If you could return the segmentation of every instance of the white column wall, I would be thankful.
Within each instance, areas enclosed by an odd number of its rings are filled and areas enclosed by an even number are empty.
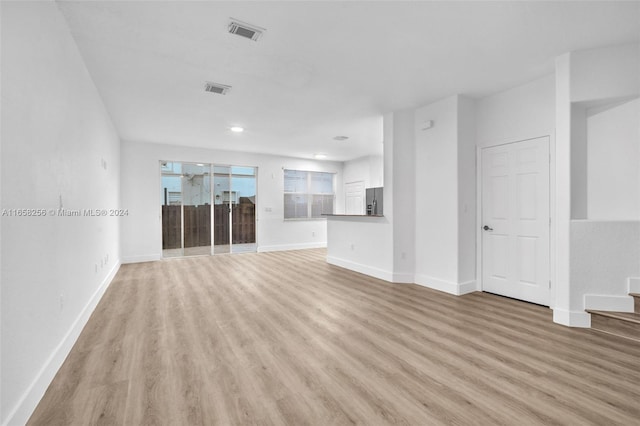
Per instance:
[[[415,195],[416,221],[415,225],[416,243],[416,283],[450,292],[456,293],[458,278],[458,264],[457,260],[458,250],[458,187],[457,150],[458,96],[452,96],[416,110],[416,140],[415,159],[416,163],[415,182],[416,191]],[[422,123],[433,120],[433,127],[422,131]]]
[[[479,225],[476,221],[476,195],[476,145],[475,141],[476,123],[476,106],[474,100],[460,96],[458,102],[458,216],[458,272],[457,277],[458,285],[468,289],[478,289],[476,277],[476,236]]]
[[[394,282],[414,283],[415,249],[416,233],[414,227],[416,220],[415,203],[416,195],[415,172],[416,164],[415,153],[415,138],[414,109],[394,112],[393,143],[393,178],[392,182],[393,198],[393,258]],[[385,197],[384,209],[386,215],[387,203]]]

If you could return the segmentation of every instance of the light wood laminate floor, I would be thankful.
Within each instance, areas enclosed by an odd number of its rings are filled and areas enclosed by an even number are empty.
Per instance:
[[[341,425],[345,424],[474,425],[572,424],[623,425],[640,424],[640,345],[590,330],[566,328],[553,323],[550,309],[479,292],[457,297],[413,285],[392,284],[326,264],[324,250],[299,251],[188,258],[123,265],[31,418],[30,425],[217,425]]]

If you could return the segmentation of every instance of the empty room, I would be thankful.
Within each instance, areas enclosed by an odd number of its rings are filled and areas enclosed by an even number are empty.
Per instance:
[[[0,425],[469,425],[640,425],[640,1],[128,1],[0,1],[0,329]]]

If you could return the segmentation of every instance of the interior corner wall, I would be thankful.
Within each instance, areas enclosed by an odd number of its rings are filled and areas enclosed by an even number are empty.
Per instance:
[[[586,184],[588,211],[587,217],[591,220],[640,220],[640,97],[601,107],[589,109],[586,116],[587,162]]]
[[[460,95],[458,102],[458,160],[458,270],[457,277],[458,283],[463,283],[467,287],[477,288],[476,277],[476,174],[476,143],[475,139],[476,127],[476,108],[475,101]]]
[[[587,122],[586,109],[578,104],[572,104],[571,107],[571,179],[571,219],[587,219],[588,191],[587,185],[588,181],[588,163]]]
[[[344,198],[342,172],[343,164],[338,162],[309,160],[271,155],[186,147],[182,146],[124,141],[122,145],[121,161],[122,173],[122,207],[129,210],[129,215],[122,220],[122,252],[123,262],[129,263],[158,260],[162,255],[160,161],[171,161],[233,165],[257,167],[256,237],[259,251],[269,251],[325,247],[327,240],[327,228],[325,219],[299,220],[284,221],[284,169],[330,172],[336,174],[336,211],[342,211]]]
[[[415,239],[414,224],[416,220],[415,211],[415,170],[416,166],[415,157],[415,134],[414,109],[394,112],[393,140],[394,144],[393,167],[394,172],[392,184],[394,205],[393,216],[393,271],[397,282],[414,282],[415,255]]]
[[[2,218],[1,375],[0,422],[4,425],[24,424],[43,395],[119,266],[119,217],[85,216],[83,209],[117,209],[119,205],[119,139],[67,26],[55,2],[1,2],[2,108],[2,154],[1,175],[2,209],[44,209],[45,215],[27,216],[9,213]],[[78,210],[81,216],[60,216],[60,206],[68,212]]]

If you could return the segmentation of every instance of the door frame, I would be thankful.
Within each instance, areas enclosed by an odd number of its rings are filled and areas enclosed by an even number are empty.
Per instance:
[[[160,195],[162,199],[163,191],[162,179],[163,173],[162,168],[162,164],[166,162],[170,163],[193,164],[204,164],[210,167],[211,190],[210,196],[211,222],[210,226],[211,240],[211,251],[209,255],[214,255],[214,192],[214,167],[218,166],[225,167],[229,167],[229,171],[230,187],[232,182],[231,167],[240,167],[253,168],[255,173],[254,175],[256,192],[255,197],[255,214],[254,218],[255,234],[255,252],[259,252],[259,229],[258,225],[259,219],[259,166],[240,165],[236,164],[231,165],[206,161],[174,160],[164,160],[160,159],[158,162],[158,180]],[[159,246],[160,244],[160,260],[171,259],[174,257],[165,258],[163,252],[163,247],[162,234],[163,230],[162,213],[162,204],[158,204],[158,223],[159,229],[157,234],[160,235]],[[182,255],[175,258],[180,258],[189,257],[184,255],[184,203],[181,199],[181,248],[183,251]],[[233,244],[232,221],[232,212],[229,212],[230,218],[229,235],[230,249],[229,254],[233,253],[232,248]],[[181,197],[183,193],[183,183],[181,180]]]
[[[476,146],[476,199],[477,203],[476,210],[476,266],[477,290],[482,292],[484,288],[482,263],[483,265],[482,222],[483,203],[482,194],[483,177],[482,160],[482,150],[486,148],[491,148],[514,143],[527,141],[542,138],[548,138],[549,146],[549,216],[550,220],[549,239],[549,277],[550,281],[549,304],[549,308],[553,310],[556,305],[556,301],[558,297],[557,290],[557,214],[556,201],[557,197],[556,184],[556,149],[555,130],[551,130],[540,135],[517,138],[512,138],[496,141],[496,140],[484,143],[478,143]]]

